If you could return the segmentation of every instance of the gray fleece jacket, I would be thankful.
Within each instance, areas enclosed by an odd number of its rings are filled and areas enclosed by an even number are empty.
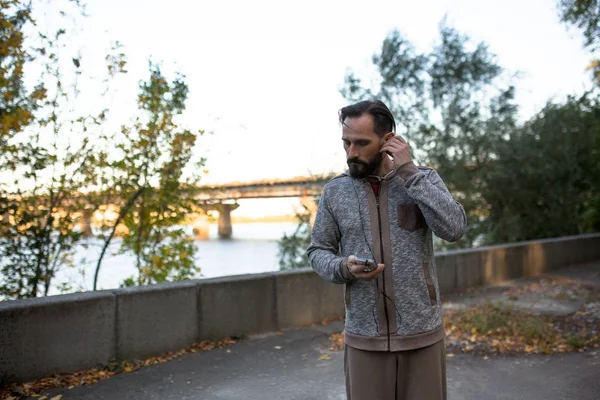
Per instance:
[[[438,342],[445,336],[432,240],[432,232],[444,240],[457,241],[466,230],[467,220],[463,207],[451,195],[438,174],[434,170],[409,163],[380,178],[379,197],[375,194],[367,179],[355,179],[345,173],[325,184],[312,231],[312,242],[306,251],[312,267],[323,278],[334,283],[345,284],[345,343],[354,348],[378,351],[397,351],[421,348]],[[385,265],[384,271],[375,281],[356,280],[349,272],[346,258],[351,255],[372,259]]]

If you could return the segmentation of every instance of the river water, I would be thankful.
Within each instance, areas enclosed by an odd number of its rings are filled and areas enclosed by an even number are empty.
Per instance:
[[[281,223],[246,223],[233,225],[233,235],[231,240],[219,240],[217,230],[217,225],[211,225],[209,231],[209,240],[196,240],[198,249],[197,264],[201,269],[201,278],[208,278],[233,275],[259,273],[279,270],[278,247],[277,243],[284,233],[291,234],[297,228],[297,223],[291,222]],[[75,266],[59,272],[55,278],[49,294],[61,294],[60,285],[65,284],[72,288],[67,291],[84,291],[92,289],[95,267],[102,243],[96,239],[87,239],[85,243],[78,248],[75,257]],[[133,254],[115,254],[120,246],[120,239],[116,238],[104,258],[99,277],[99,289],[110,289],[119,287],[124,279],[135,274],[135,264]]]

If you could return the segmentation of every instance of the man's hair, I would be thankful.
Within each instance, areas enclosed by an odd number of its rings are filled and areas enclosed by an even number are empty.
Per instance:
[[[346,118],[358,118],[365,114],[368,114],[372,116],[374,124],[374,132],[380,137],[389,132],[395,132],[396,125],[393,115],[387,106],[381,100],[366,100],[344,107],[339,110],[339,120],[342,125]]]

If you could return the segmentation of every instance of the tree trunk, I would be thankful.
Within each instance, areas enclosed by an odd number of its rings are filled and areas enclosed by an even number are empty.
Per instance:
[[[112,228],[110,235],[106,238],[97,263],[94,276],[93,287],[93,291],[97,291],[97,283],[100,269],[103,258],[115,234],[117,227],[123,219],[133,205],[136,200],[142,193],[145,189],[144,187],[140,187],[127,202],[125,206],[120,210],[119,215]]]

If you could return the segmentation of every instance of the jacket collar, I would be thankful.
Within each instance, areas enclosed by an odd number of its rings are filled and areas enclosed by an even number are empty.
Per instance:
[[[386,180],[390,180],[398,171],[398,168],[394,168],[383,177],[380,177],[376,175],[370,175],[367,177],[371,178],[374,178],[380,181]],[[351,176],[349,172],[349,169],[348,169],[341,174],[344,176],[348,176],[354,179],[360,180],[361,181],[365,181],[366,179],[367,178],[358,179]]]

